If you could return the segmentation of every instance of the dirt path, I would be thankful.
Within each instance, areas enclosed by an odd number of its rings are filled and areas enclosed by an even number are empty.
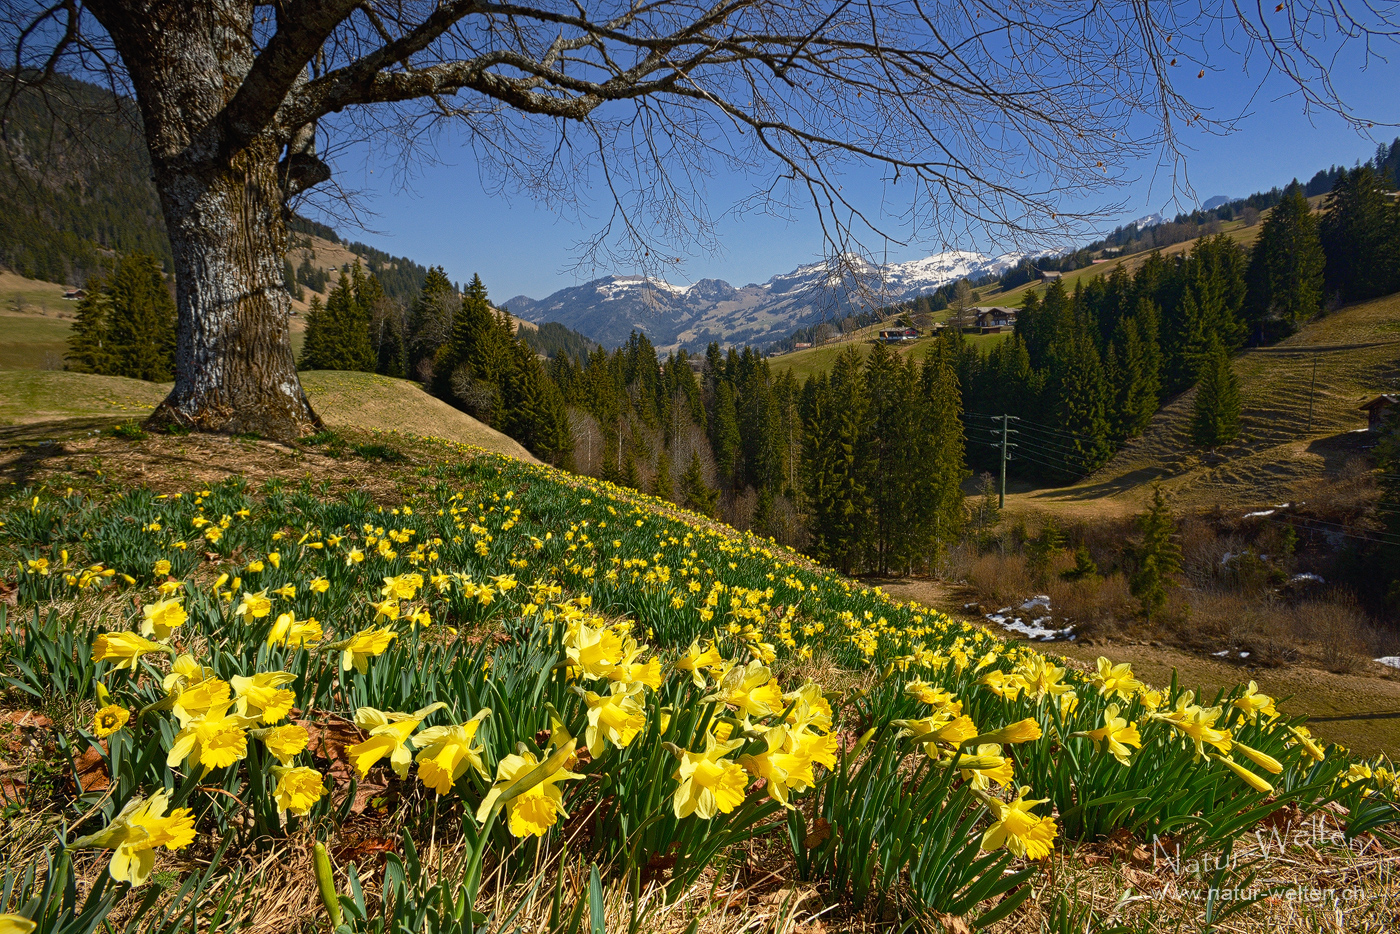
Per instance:
[[[1082,646],[1071,642],[1035,643],[1034,647],[1054,656],[1062,655],[1091,667],[1099,655],[1130,664],[1141,680],[1160,687],[1169,684],[1174,672],[1179,681],[1210,700],[1218,690],[1252,679],[1259,684],[1260,690],[1277,698],[1291,698],[1282,705],[1285,712],[1307,714],[1312,732],[1325,740],[1342,744],[1365,756],[1381,752],[1400,759],[1400,670],[1392,674],[1385,671],[1341,675],[1302,666],[1258,670],[1162,645],[1097,641],[1093,646]],[[970,590],[938,581],[906,579],[869,581],[897,599],[917,601],[959,618],[970,618],[961,607],[976,598]],[[994,627],[990,630],[1003,637],[1013,637]]]

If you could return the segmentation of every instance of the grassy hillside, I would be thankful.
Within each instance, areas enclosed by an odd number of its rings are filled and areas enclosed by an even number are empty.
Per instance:
[[[37,465],[0,453],[0,472],[23,471],[37,491],[0,500],[0,575],[19,610],[0,641],[7,719],[36,739],[8,750],[0,861],[21,871],[73,843],[74,890],[102,893],[110,868],[130,879],[126,856],[91,851],[124,831],[118,815],[126,804],[171,788],[163,852],[135,833],[121,838],[160,873],[139,894],[110,889],[123,925],[147,931],[173,899],[198,928],[309,932],[325,926],[309,853],[322,840],[326,885],[346,895],[345,930],[463,930],[452,914],[520,911],[522,930],[571,930],[588,909],[590,930],[761,931],[989,930],[989,934],[1058,930],[1204,930],[1218,919],[1204,889],[1250,885],[1254,877],[1234,868],[1233,838],[1278,830],[1291,881],[1325,886],[1339,874],[1386,906],[1399,899],[1386,856],[1360,861],[1333,837],[1350,811],[1371,816],[1369,847],[1394,847],[1391,774],[1362,778],[1343,749],[1321,748],[1289,729],[1298,708],[1239,686],[1198,698],[1177,683],[1154,690],[1125,671],[1065,664],[836,574],[750,536],[614,486],[450,444],[414,442],[409,463],[329,458],[265,443],[195,437],[81,440]],[[1241,905],[1237,930],[1317,931],[1282,898]],[[1226,867],[1206,880],[1152,863],[1150,848],[1169,833],[1184,855]],[[71,780],[62,747],[86,752]],[[247,720],[225,713],[232,688]],[[1295,831],[1325,829],[1294,845]]]
[[[143,419],[168,393],[170,385],[63,371],[0,370],[0,443],[71,436],[111,427],[126,420]],[[301,374],[304,388],[328,427],[400,432],[468,444],[534,463],[535,458],[514,440],[425,393],[416,383],[363,373],[310,370]]]
[[[1144,435],[1128,443],[1108,464],[1076,486],[1018,494],[1010,502],[1071,513],[1125,513],[1139,510],[1152,482],[1161,482],[1179,504],[1208,508],[1219,504],[1242,505],[1288,500],[1307,485],[1338,474],[1372,442],[1363,431],[1367,417],[1356,406],[1382,391],[1393,391],[1400,382],[1400,293],[1343,308],[1319,319],[1275,346],[1242,351],[1232,363],[1241,391],[1242,413],[1239,439],[1209,459],[1191,447],[1186,436],[1195,390],[1184,393],[1161,408]]]
[[[839,340],[818,347],[808,348],[770,358],[770,366],[775,374],[787,370],[791,370],[800,382],[813,374],[830,371],[838,354],[853,345],[863,357],[868,354],[880,330],[893,326],[888,322],[862,327]],[[933,344],[933,337],[927,336],[916,341],[894,345],[897,352],[906,359],[922,360]],[[1007,337],[1009,332],[1000,334],[966,335],[965,339],[974,347],[985,350]],[[936,319],[946,320],[949,312],[935,314]]]

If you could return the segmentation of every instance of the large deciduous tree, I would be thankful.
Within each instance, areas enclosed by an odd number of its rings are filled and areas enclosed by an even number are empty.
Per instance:
[[[1087,190],[1130,179],[1125,166],[1153,151],[1175,158],[1178,126],[1228,127],[1184,98],[1172,77],[1214,67],[1220,48],[1242,48],[1297,82],[1307,102],[1361,122],[1336,96],[1327,74],[1338,43],[1365,43],[1366,54],[1397,36],[1392,7],[1345,9],[1327,0],[1303,0],[1278,10],[1187,0],[1100,2],[1093,0],[879,0],[856,4],[841,0],[576,0],[0,0],[5,105],[58,71],[85,77],[104,71],[138,106],[174,257],[179,323],[175,387],[152,419],[212,430],[296,436],[319,423],[297,379],[287,328],[289,298],[283,284],[288,206],[331,178],[326,140],[371,133],[411,148],[442,120],[460,120],[484,176],[567,206],[579,185],[595,185],[612,204],[593,247],[614,244],[645,269],[663,268],[676,243],[715,245],[703,177],[715,166],[752,176],[755,196],[739,206],[787,212],[799,201],[813,206],[837,261],[851,273],[860,232],[946,243],[968,231],[1011,235],[1025,246],[1061,244],[1087,216],[1065,206]],[[850,169],[874,164],[888,182],[882,202],[862,203]]]

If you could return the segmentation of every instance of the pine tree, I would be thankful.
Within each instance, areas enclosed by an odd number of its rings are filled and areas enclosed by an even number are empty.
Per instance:
[[[1251,252],[1247,278],[1246,315],[1257,336],[1263,338],[1289,333],[1321,310],[1325,256],[1318,236],[1317,223],[1300,188],[1295,184],[1290,186],[1282,201],[1272,209]]]
[[[1099,356],[1083,320],[1066,308],[1047,354],[1049,359],[1043,396],[1046,401],[1045,423],[1056,427],[1062,442],[1042,441],[1037,455],[1053,472],[1066,479],[1077,479],[1099,467],[1111,453],[1107,412],[1108,390]]]
[[[369,333],[369,298],[373,288],[369,283],[357,262],[350,270],[343,272],[322,308],[315,296],[308,316],[300,367],[306,369],[357,371],[374,371],[375,356]]]
[[[1239,390],[1229,359],[1219,342],[1214,342],[1203,360],[1190,423],[1190,435],[1195,446],[1211,451],[1233,440],[1238,433],[1240,412]]]
[[[150,253],[135,252],[119,258],[107,283],[107,291],[111,301],[108,330],[109,345],[116,359],[115,374],[132,378],[159,382],[172,379],[174,369],[176,306],[157,257]]]
[[[1180,568],[1180,550],[1173,538],[1175,534],[1175,522],[1168,508],[1160,485],[1154,485],[1152,503],[1148,511],[1137,519],[1143,539],[1135,554],[1137,566],[1130,576],[1130,591],[1139,601],[1144,617],[1148,620],[1165,605],[1168,587],[1172,577]]]
[[[920,537],[918,546],[932,567],[945,547],[959,539],[966,515],[962,485],[968,474],[965,464],[965,434],[961,418],[962,400],[958,378],[950,361],[947,344],[941,344],[926,356],[920,378],[922,402],[919,422],[915,427],[918,453],[914,494],[919,507],[916,512]]]

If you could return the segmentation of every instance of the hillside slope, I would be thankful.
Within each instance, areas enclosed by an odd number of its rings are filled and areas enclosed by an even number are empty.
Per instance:
[[[0,444],[67,437],[107,428],[122,421],[144,418],[168,393],[170,385],[63,371],[0,370]],[[514,440],[425,393],[417,384],[366,373],[311,370],[300,375],[314,408],[330,428],[350,428],[400,432],[466,443],[535,464],[536,459]]]
[[[1306,484],[1337,475],[1371,443],[1359,404],[1383,391],[1393,392],[1400,383],[1400,293],[1342,308],[1321,318],[1275,346],[1245,350],[1234,359],[1233,368],[1240,385],[1242,409],[1240,438],[1210,458],[1192,448],[1186,436],[1195,390],[1184,393],[1161,408],[1144,434],[1128,443],[1109,463],[1080,483],[1070,487],[1022,493],[1009,497],[1007,504],[1070,513],[1124,514],[1140,510],[1153,482],[1161,482],[1177,503],[1205,508],[1220,504],[1241,505],[1288,500]]]

